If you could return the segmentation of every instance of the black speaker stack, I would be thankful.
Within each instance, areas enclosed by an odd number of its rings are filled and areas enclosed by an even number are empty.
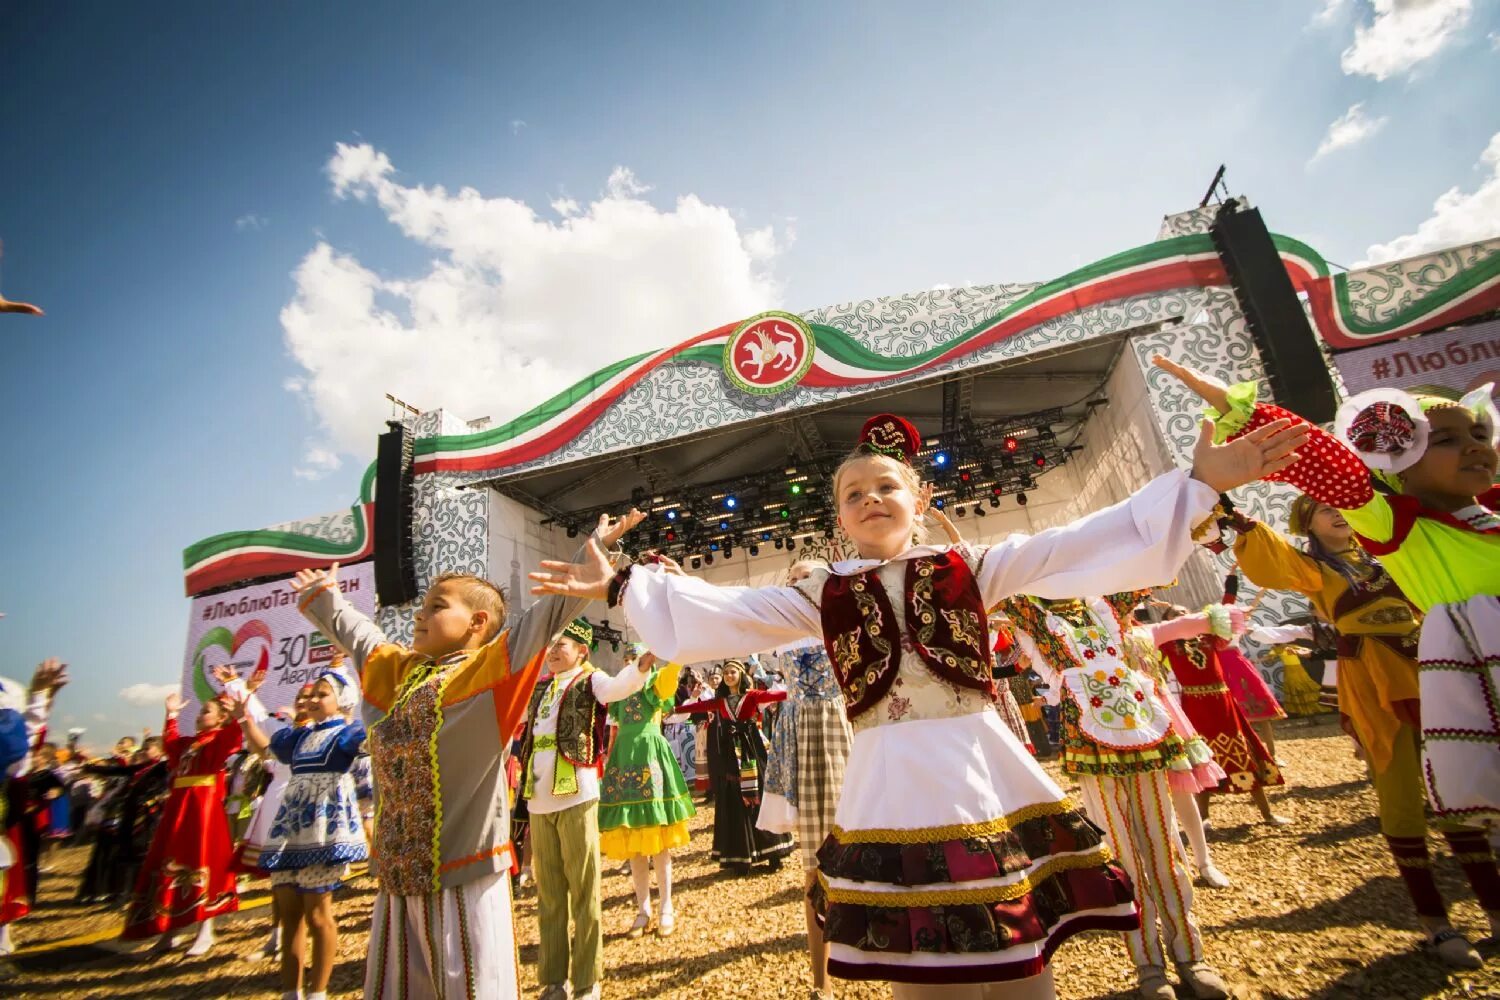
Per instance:
[[[375,495],[374,552],[377,596],[381,605],[394,605],[408,602],[418,597],[413,532],[414,480],[413,467],[413,438],[404,425],[397,421],[388,421],[389,431],[380,435],[378,444]]]
[[[1211,238],[1262,357],[1276,404],[1316,424],[1333,420],[1337,404],[1334,385],[1317,340],[1259,211],[1243,207],[1238,200],[1229,200],[1220,208],[1210,229]]]

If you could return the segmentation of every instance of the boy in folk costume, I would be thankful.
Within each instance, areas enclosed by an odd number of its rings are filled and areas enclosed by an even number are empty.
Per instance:
[[[496,586],[478,577],[447,573],[433,581],[415,618],[413,648],[398,646],[339,595],[335,565],[330,571],[304,570],[294,580],[302,613],[345,651],[360,678],[378,806],[373,855],[380,886],[373,913],[364,995],[369,998],[418,996],[438,1000],[509,1000],[519,993],[508,873],[514,857],[505,814],[504,757],[540,672],[543,655],[552,637],[584,607],[582,600],[541,600],[522,614],[514,626],[502,631],[507,602]],[[596,551],[608,549],[645,516],[636,511],[617,521],[604,516],[590,541]]]
[[[644,656],[612,677],[587,661],[594,642],[592,625],[580,618],[568,624],[547,651],[546,664],[551,677],[538,685],[530,700],[523,751],[522,793],[527,800],[537,893],[540,942],[539,978],[544,987],[543,998],[567,998],[570,980],[573,998],[598,997],[603,973],[598,812],[607,704],[623,700],[641,689],[655,659]],[[575,929],[568,931],[570,913]]]
[[[1248,435],[1232,453],[1200,436],[1191,473],[1179,470],[1160,477],[1120,504],[1033,537],[1014,535],[993,546],[913,544],[927,502],[913,462],[923,444],[914,426],[886,413],[866,423],[858,449],[835,471],[833,496],[840,524],[861,557],[818,570],[795,587],[726,588],[638,565],[616,572],[595,545],[582,564],[547,562],[532,576],[538,592],[609,598],[658,655],[691,663],[822,635],[856,732],[833,830],[819,853],[820,870],[813,896],[830,945],[829,972],[843,978],[893,981],[896,1000],[935,997],[1031,999],[1055,996],[1048,961],[1060,942],[1085,929],[1130,930],[1139,925],[1128,878],[1111,860],[1100,830],[1080,815],[995,712],[986,609],[1019,592],[1062,598],[1094,589],[1127,590],[1173,577],[1191,551],[1193,530],[1209,521],[1218,493],[1284,467],[1305,436],[1279,425]]]

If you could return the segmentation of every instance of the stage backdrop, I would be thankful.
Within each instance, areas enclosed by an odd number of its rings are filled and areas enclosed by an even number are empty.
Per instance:
[[[1490,321],[1334,354],[1334,358],[1350,396],[1377,387],[1391,387],[1410,390],[1429,386],[1446,388],[1456,395],[1461,395],[1487,382],[1494,382],[1500,394],[1500,321]]]
[[[190,732],[201,700],[215,696],[221,686],[209,675],[213,665],[232,664],[244,678],[263,668],[267,676],[258,696],[270,712],[291,705],[298,689],[331,660],[336,648],[299,613],[289,578],[193,599],[182,677],[182,691],[188,702],[179,720],[184,732]],[[373,616],[376,598],[372,560],[339,569],[339,584],[346,598],[363,613]]]

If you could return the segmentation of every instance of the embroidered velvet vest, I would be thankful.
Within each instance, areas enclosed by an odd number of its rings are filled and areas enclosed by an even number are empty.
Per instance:
[[[937,555],[906,560],[904,588],[905,636],[900,634],[893,609],[878,576],[878,567],[853,576],[830,575],[822,590],[821,621],[836,678],[846,698],[846,715],[852,720],[874,706],[889,691],[899,671],[904,640],[933,672],[955,686],[985,692],[992,700],[997,694],[992,676],[986,610],[974,576],[958,551],[951,550]]]
[[[595,767],[599,765],[607,721],[607,709],[596,700],[591,683],[586,682],[596,668],[586,666],[564,691],[555,710],[558,714],[556,730],[557,751],[562,758],[578,767]],[[551,684],[551,679],[544,679],[538,683],[531,699],[521,759],[530,767],[536,717],[541,702]]]

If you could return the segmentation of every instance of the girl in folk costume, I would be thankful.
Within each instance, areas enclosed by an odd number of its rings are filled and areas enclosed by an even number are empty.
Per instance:
[[[271,847],[271,832],[292,775],[291,769],[270,753],[258,754],[271,777],[256,805],[245,836],[236,850],[234,864],[236,871],[254,876],[266,876],[270,873],[260,864],[261,855]],[[292,707],[290,720],[267,712],[256,693],[263,681],[264,673],[244,681],[239,680],[232,668],[220,667],[214,673],[233,702],[244,702],[244,711],[270,738],[289,726],[295,728],[307,724],[314,686],[311,682],[299,689]],[[291,925],[300,941],[303,931],[301,920],[291,921],[273,892],[271,907],[271,929],[263,948],[248,956],[249,960],[276,959],[280,956],[284,928]]]
[[[170,950],[174,931],[198,922],[200,931],[187,953],[191,958],[205,954],[214,945],[213,917],[238,910],[235,873],[232,868],[233,847],[223,806],[225,761],[243,745],[239,727],[231,724],[227,705],[217,698],[204,701],[198,714],[194,736],[180,735],[177,719],[184,702],[179,693],[167,696],[163,741],[172,776],[171,791],[137,880],[121,939],[130,940],[159,936],[155,951]]]
[[[678,712],[712,712],[709,727],[709,755],[717,761],[712,859],[741,875],[748,874],[753,864],[767,861],[775,871],[794,847],[790,836],[757,828],[764,788],[768,751],[758,723],[764,706],[785,700],[788,693],[757,690],[752,686],[743,661],[732,659],[723,664],[721,680],[713,698],[680,706]]]
[[[282,985],[289,1000],[301,998],[305,958],[304,923],[312,938],[312,963],[307,1000],[324,1000],[337,949],[338,931],[331,894],[343,884],[351,863],[367,860],[368,852],[351,769],[366,735],[363,724],[345,718],[359,706],[359,693],[354,680],[342,671],[330,670],[319,675],[305,701],[308,725],[279,728],[269,736],[247,711],[246,699],[234,701],[233,711],[239,717],[248,743],[256,750],[268,752],[292,773],[269,831],[269,842],[258,858],[260,867],[269,872],[279,913],[292,930],[281,960]]]
[[[830,973],[845,978],[893,980],[899,997],[1053,997],[1048,961],[1059,942],[1084,929],[1133,930],[1139,923],[1127,875],[1111,859],[1100,831],[1072,806],[994,711],[986,609],[1017,592],[1061,598],[1101,586],[1124,590],[1171,578],[1191,551],[1194,527],[1209,520],[1218,492],[1282,468],[1303,436],[1272,427],[1226,451],[1201,438],[1192,471],[1167,474],[1117,506],[1029,538],[1017,534],[991,547],[913,545],[926,500],[911,460],[922,446],[914,427],[899,417],[883,414],[866,424],[859,449],[836,470],[833,483],[839,521],[862,557],[816,571],[795,587],[724,588],[635,565],[617,574],[595,548],[585,564],[543,563],[537,591],[608,597],[625,607],[630,623],[659,654],[694,662],[737,649],[776,648],[806,637],[823,636],[856,733],[832,832],[820,851],[816,901],[830,946]]]
[[[1286,713],[1264,678],[1240,647],[1237,636],[1219,646],[1218,658],[1231,694],[1274,759],[1276,754],[1273,722],[1286,717]],[[1224,605],[1234,605],[1238,599],[1239,577],[1232,571],[1225,579]]]
[[[1183,782],[1180,774],[1169,776],[1178,779],[1169,782],[1174,814],[1191,847],[1199,878],[1211,888],[1226,888],[1231,881],[1214,865],[1198,803],[1198,795],[1217,788],[1227,775],[1214,759],[1212,752],[1183,709],[1178,694],[1174,689],[1175,679],[1162,653],[1143,624],[1149,616],[1141,602],[1148,598],[1149,591],[1140,591],[1133,594],[1117,595],[1107,598],[1123,623],[1130,621],[1122,637],[1126,662],[1155,681],[1157,697],[1171,718],[1173,730],[1184,739],[1188,761],[1192,765],[1191,782]]]
[[[809,893],[816,884],[817,852],[834,826],[836,809],[853,738],[842,693],[829,667],[824,647],[816,640],[806,640],[783,657],[789,691],[772,738],[765,793],[757,826],[775,833],[795,832]],[[814,1000],[828,996],[828,948],[809,895],[804,903]],[[800,560],[791,567],[788,584],[795,586],[824,565],[810,560]]]
[[[1487,383],[1457,401],[1387,389],[1371,390],[1346,401],[1339,409],[1333,435],[1314,428],[1310,455],[1274,477],[1341,511],[1365,550],[1376,558],[1424,616],[1419,645],[1423,774],[1435,818],[1489,826],[1500,825],[1500,516],[1493,510],[1500,497],[1494,483],[1499,458],[1500,422],[1492,396],[1493,385]],[[1254,383],[1230,387],[1162,359],[1155,361],[1201,395],[1220,413],[1231,436],[1289,416],[1277,406],[1257,403]]]
[[[1134,883],[1143,926],[1125,933],[1126,947],[1137,970],[1140,995],[1148,1000],[1172,1000],[1176,995],[1165,975],[1167,951],[1196,998],[1227,998],[1225,983],[1206,962],[1201,936],[1191,912],[1192,878],[1179,854],[1176,828],[1169,805],[1173,788],[1199,789],[1185,744],[1150,675],[1134,669],[1127,661],[1123,627],[1114,607],[1102,598],[1052,600],[1014,596],[1000,605],[1016,629],[1016,641],[1048,687],[1048,699],[1060,708],[1063,735],[1062,764],[1064,772],[1078,778],[1088,815],[1106,829],[1110,842]]]
[[[662,714],[674,705],[682,666],[672,663],[657,667],[654,655],[641,651],[642,669],[649,670],[643,689],[610,705],[608,710],[618,729],[604,769],[598,818],[601,851],[607,858],[630,863],[638,910],[628,936],[641,937],[651,923],[650,868],[656,869],[659,891],[658,936],[670,936],[676,928],[671,896],[672,882],[671,849],[689,844],[688,820],[696,814],[690,794],[672,749],[661,732]]]
[[[399,646],[341,596],[334,566],[330,571],[304,570],[293,580],[302,613],[345,652],[360,679],[377,800],[374,862],[380,885],[373,913],[364,995],[369,998],[419,996],[441,1000],[515,998],[519,992],[508,874],[512,863],[503,774],[508,741],[521,722],[551,638],[584,607],[576,600],[537,601],[505,630],[506,599],[492,583],[468,574],[444,574],[431,583],[415,616],[413,648]],[[643,516],[634,511],[622,520],[602,517],[594,539],[608,548]]]
[[[1338,701],[1342,725],[1361,747],[1372,771],[1381,828],[1398,870],[1404,880],[1422,926],[1439,955],[1452,966],[1475,968],[1481,957],[1449,924],[1446,908],[1435,881],[1426,842],[1427,829],[1418,734],[1422,724],[1417,653],[1422,617],[1379,561],[1360,546],[1347,519],[1337,510],[1303,493],[1292,504],[1289,528],[1307,540],[1303,549],[1262,523],[1240,517],[1235,550],[1245,576],[1259,587],[1296,590],[1309,598],[1320,617],[1333,624],[1338,638]],[[1500,878],[1493,858],[1480,860],[1468,848],[1474,832],[1441,820],[1434,824],[1450,843],[1485,910],[1500,910]],[[1264,629],[1266,639],[1285,642],[1304,636],[1308,630],[1284,629]]]
[[[1252,727],[1228,687],[1219,653],[1246,627],[1243,609],[1225,605],[1212,605],[1201,614],[1189,614],[1181,607],[1172,607],[1165,622],[1141,626],[1163,654],[1179,685],[1181,706],[1196,731],[1203,737],[1225,777],[1214,787],[1198,794],[1199,813],[1206,822],[1212,793],[1249,793],[1267,823],[1280,826],[1291,821],[1273,813],[1264,788],[1285,783],[1278,765]]]
[[[15,951],[9,925],[27,915],[34,901],[36,855],[28,852],[28,844],[36,840],[34,825],[29,838],[23,826],[32,820],[25,807],[25,776],[45,738],[46,724],[56,692],[68,682],[65,664],[50,658],[37,667],[29,686],[7,678],[0,678],[0,957]],[[0,978],[8,977],[12,970],[7,966],[0,966]]]

